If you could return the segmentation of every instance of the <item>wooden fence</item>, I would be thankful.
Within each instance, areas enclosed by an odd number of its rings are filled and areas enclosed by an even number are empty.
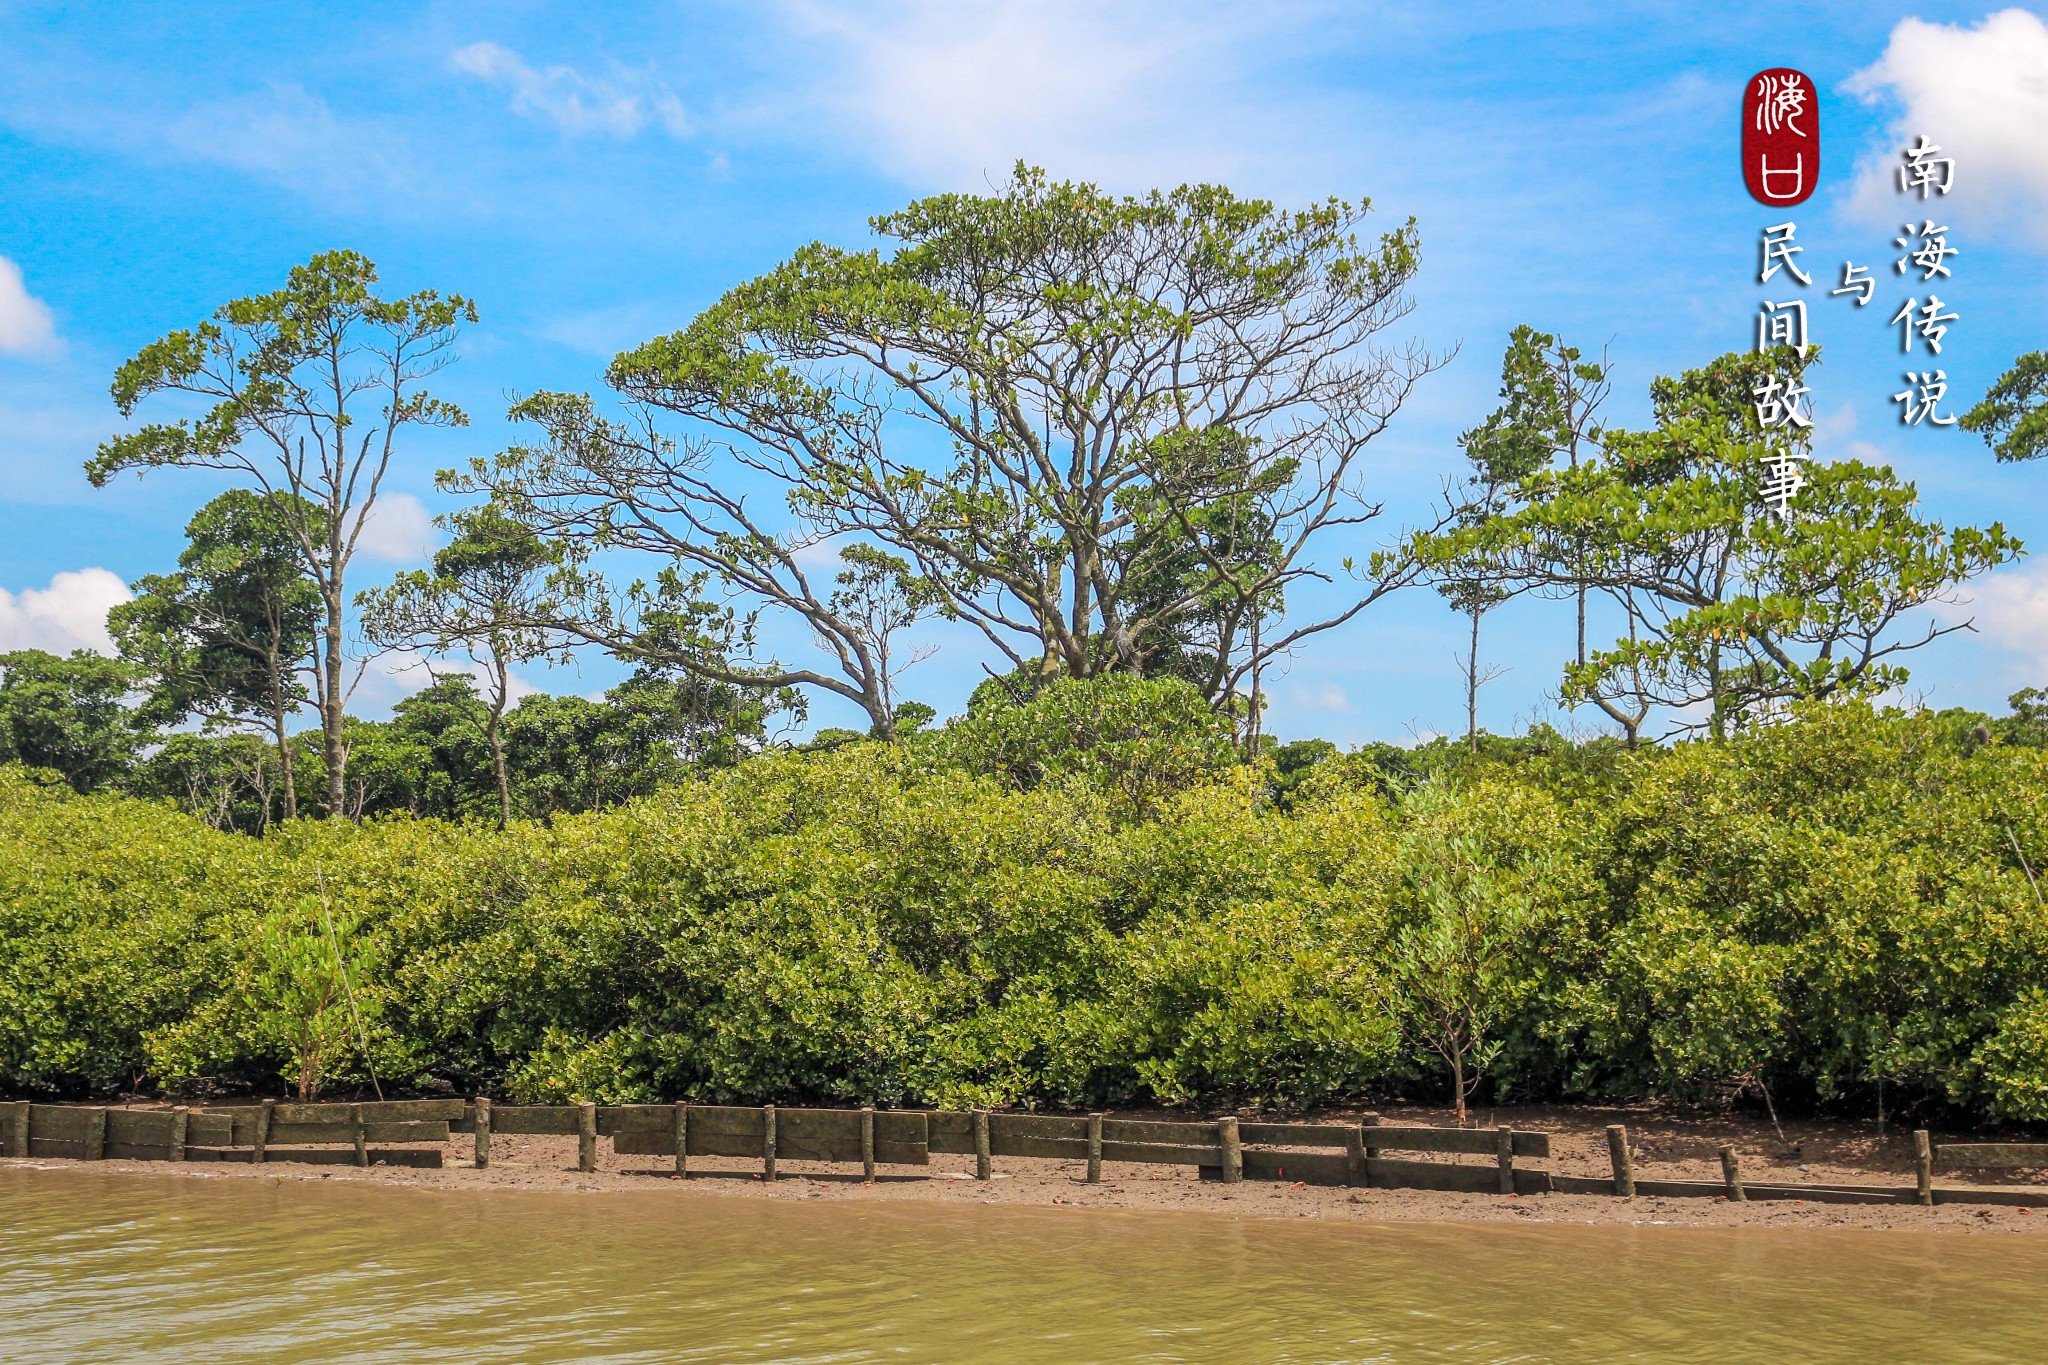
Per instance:
[[[1550,1157],[1550,1135],[1504,1127],[1478,1130],[1380,1124],[1281,1124],[1226,1119],[1180,1122],[970,1111],[856,1110],[700,1105],[505,1105],[483,1099],[311,1104],[276,1102],[211,1109],[144,1110],[0,1102],[0,1153],[10,1157],[385,1164],[439,1168],[453,1134],[471,1133],[474,1165],[487,1166],[493,1135],[576,1136],[580,1170],[595,1170],[599,1140],[607,1137],[618,1155],[668,1156],[682,1176],[692,1155],[759,1160],[763,1179],[774,1180],[781,1160],[859,1165],[870,1180],[879,1166],[925,1166],[933,1153],[974,1156],[977,1178],[987,1180],[994,1156],[1083,1162],[1089,1183],[1099,1182],[1104,1161],[1196,1167],[1203,1179],[1508,1194],[1570,1193],[1850,1203],[1973,1203],[2048,1207],[2048,1188],[1934,1187],[1933,1166],[2048,1167],[2048,1145],[1970,1144],[1933,1147],[1918,1133],[1919,1171],[1915,1189],[1852,1185],[1757,1185],[1744,1182],[1732,1149],[1721,1148],[1722,1181],[1636,1180],[1627,1129],[1609,1128],[1610,1176],[1569,1176],[1517,1163]]]

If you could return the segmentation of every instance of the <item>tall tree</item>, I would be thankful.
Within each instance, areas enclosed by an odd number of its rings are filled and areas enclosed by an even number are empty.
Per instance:
[[[1761,427],[1752,397],[1765,377],[1799,376],[1809,361],[1785,346],[1774,352],[1724,355],[1706,368],[1652,384],[1654,430],[1604,432],[1601,453],[1577,467],[1540,472],[1525,483],[1526,505],[1509,514],[1416,541],[1416,558],[1438,569],[1479,557],[1523,589],[1569,590],[1581,583],[1612,598],[1626,614],[1627,635],[1565,668],[1567,701],[1607,700],[1612,708],[1663,707],[1678,711],[1677,730],[1726,731],[1787,701],[1884,690],[1906,681],[1901,656],[1968,624],[1905,629],[1905,618],[1931,603],[1947,600],[1964,580],[2017,556],[2021,547],[2001,526],[1948,528],[1916,517],[1917,491],[1889,470],[1850,460],[1810,464],[1806,428]],[[1785,516],[1767,504],[1763,492],[1791,461],[1806,482]]]
[[[559,557],[524,525],[489,506],[459,512],[444,520],[457,536],[434,557],[432,574],[416,571],[400,576],[391,587],[359,596],[364,635],[385,649],[417,649],[440,655],[461,649],[483,671],[484,735],[491,757],[501,826],[513,818],[513,797],[507,769],[503,722],[511,696],[513,666],[547,655],[560,639],[537,622],[545,572]]]
[[[153,342],[117,370],[111,393],[125,418],[146,398],[161,393],[187,394],[212,404],[200,417],[151,424],[105,441],[85,467],[90,481],[101,487],[122,471],[169,467],[223,470],[239,475],[261,493],[274,495],[321,598],[322,618],[312,676],[321,723],[327,811],[338,815],[345,807],[344,705],[353,685],[345,655],[346,574],[406,427],[466,425],[465,413],[428,392],[424,383],[449,362],[460,325],[477,319],[470,300],[425,290],[391,301],[375,296],[376,266],[356,252],[323,252],[291,270],[282,290],[225,303],[208,321]]]
[[[135,598],[109,611],[108,626],[123,656],[144,669],[150,682],[142,713],[149,722],[170,727],[196,715],[215,726],[257,725],[268,731],[275,746],[283,819],[298,816],[288,723],[309,695],[301,672],[313,663],[322,605],[318,586],[309,575],[294,523],[320,528],[321,511],[306,505],[287,511],[281,504],[288,494],[259,494],[235,488],[207,503],[186,526],[187,542],[175,574],[146,576],[134,584]]]
[[[1515,327],[1503,357],[1499,405],[1483,422],[1460,437],[1471,471],[1453,510],[1453,521],[1470,529],[1522,506],[1528,480],[1559,463],[1573,471],[1598,448],[1602,433],[1598,413],[1611,388],[1607,360],[1592,361],[1557,337],[1525,325]],[[1468,746],[1477,747],[1477,690],[1484,677],[1478,658],[1481,617],[1516,590],[1483,553],[1440,564],[1436,574],[1439,590],[1470,622],[1468,656],[1463,668],[1467,688]],[[1576,606],[1576,662],[1583,666],[1587,656],[1587,585],[1582,576],[1566,585]],[[1645,716],[1642,709],[1626,710],[1606,696],[1594,699],[1632,740]]]
[[[2048,456],[2048,350],[2020,356],[2011,369],[1999,378],[1981,401],[1960,418],[1960,426],[1981,433],[2001,461],[2018,461]]]
[[[1270,619],[1289,586],[1339,573],[1314,558],[1325,539],[1379,515],[1363,491],[1363,456],[1436,357],[1381,339],[1406,316],[1418,249],[1412,222],[1361,243],[1366,204],[1331,201],[1292,213],[1206,185],[1124,199],[1022,168],[994,195],[938,195],[872,221],[890,253],[809,245],[771,273],[735,288],[684,330],[617,357],[606,376],[634,411],[630,422],[601,421],[585,399],[541,394],[518,412],[543,424],[545,441],[473,467],[456,486],[486,490],[542,533],[655,550],[758,602],[797,614],[826,644],[836,671],[764,670],[755,681],[823,687],[865,707],[878,733],[889,733],[892,709],[855,631],[807,580],[805,549],[861,543],[898,556],[947,616],[975,627],[1015,667],[1079,677],[1146,671],[1147,657],[1185,623],[1203,637],[1202,692],[1226,710],[1265,664],[1350,618],[1406,578],[1396,571],[1314,619],[1278,624]],[[723,467],[784,488],[793,526],[778,533],[727,491],[739,484]],[[653,435],[658,412],[685,424],[680,443]],[[1239,505],[1246,517],[1211,518],[1217,505]]]

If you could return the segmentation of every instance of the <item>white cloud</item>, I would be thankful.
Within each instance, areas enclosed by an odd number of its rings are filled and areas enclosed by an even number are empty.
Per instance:
[[[1324,121],[1303,117],[1306,97],[1297,86],[1256,89],[1259,55],[1285,25],[1287,5],[1239,11],[1145,0],[1110,6],[1079,0],[995,0],[971,5],[945,0],[880,0],[828,9],[814,0],[785,0],[793,25],[816,45],[802,97],[825,103],[823,128],[841,127],[875,152],[886,170],[909,182],[965,187],[1003,179],[1018,159],[1127,188],[1196,179],[1268,178],[1271,163]],[[816,121],[819,110],[805,107],[799,116]]]
[[[2044,236],[2043,215],[2048,212],[2048,39],[2048,22],[2025,9],[2011,8],[1990,15],[1974,26],[1944,25],[1907,17],[1893,29],[1887,48],[1878,61],[1852,75],[1846,88],[1868,100],[1886,99],[1900,107],[1886,148],[1867,157],[1860,168],[1853,203],[1862,215],[1888,223],[1914,211],[1920,200],[1901,197],[1896,179],[1900,150],[1924,134],[1956,162],[1954,187],[1945,202],[1968,207],[1977,218],[1996,216],[2023,223]]]
[[[380,495],[363,526],[356,543],[358,551],[371,558],[394,563],[417,564],[427,559],[438,546],[441,536],[425,506],[413,495],[401,492],[385,492]]]
[[[339,117],[323,99],[294,84],[280,83],[254,94],[226,99],[196,107],[156,131],[135,130],[136,138],[159,136],[178,153],[253,174],[309,196],[355,202],[378,192],[413,192],[426,181],[404,139],[384,125]]]
[[[107,569],[97,567],[56,573],[46,588],[24,590],[17,594],[0,588],[0,652],[36,648],[60,655],[83,649],[111,655],[115,650],[105,624],[110,608],[130,600],[131,595],[124,581]]]
[[[0,352],[23,354],[47,353],[57,348],[57,337],[51,313],[46,305],[29,293],[21,268],[9,258],[0,255]]]
[[[1941,616],[1952,621],[1973,620],[1981,634],[2027,660],[2037,670],[2048,666],[2048,557],[2002,568],[1972,583],[1969,601],[1941,608]]]
[[[683,137],[691,130],[680,101],[670,89],[643,72],[616,70],[610,78],[590,78],[567,66],[532,67],[515,53],[493,42],[477,42],[451,52],[450,63],[459,71],[510,90],[512,111],[522,116],[552,123],[565,132],[577,135],[599,133],[628,139],[655,122],[673,137]]]

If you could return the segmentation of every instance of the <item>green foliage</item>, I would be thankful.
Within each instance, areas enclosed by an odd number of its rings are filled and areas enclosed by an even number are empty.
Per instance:
[[[63,658],[38,649],[0,654],[0,761],[53,772],[77,791],[88,792],[112,783],[126,774],[135,757],[139,736],[124,700],[139,680],[133,666],[80,649]]]
[[[1805,433],[1758,427],[1751,392],[1764,377],[1799,373],[1813,360],[1781,347],[1776,353],[1733,354],[1651,386],[1657,426],[1646,432],[1605,431],[1599,458],[1530,476],[1517,490],[1522,506],[1474,525],[1417,539],[1411,550],[1436,572],[1471,575],[1477,562],[1490,580],[1522,590],[1557,591],[1584,584],[1608,595],[1627,614],[1627,634],[1564,670],[1566,700],[1600,702],[1613,715],[1633,707],[1705,708],[1703,727],[1720,736],[1796,700],[1877,693],[1905,683],[1904,655],[1963,625],[1908,632],[1901,619],[2022,551],[2001,525],[1949,528],[1917,516],[1917,490],[1887,469],[1848,460],[1803,465],[1808,484],[1783,518],[1765,507],[1762,494],[1775,459],[1805,455]]]
[[[15,1091],[97,1093],[138,1085],[280,1088],[445,1083],[520,1099],[697,1099],[1096,1106],[1154,1101],[1302,1106],[1373,1095],[1727,1099],[1743,1093],[1868,1113],[1881,1083],[1890,1111],[1941,1106],[1984,1120],[2048,1121],[2048,907],[2035,880],[2048,858],[2048,749],[1973,736],[1969,717],[1876,711],[1861,700],[1803,704],[1785,722],[1666,750],[1571,744],[1553,733],[1346,755],[1296,748],[1285,806],[1269,799],[1282,763],[1243,764],[1194,706],[1177,729],[1125,725],[1141,688],[1150,714],[1175,708],[1170,679],[1052,684],[1024,707],[1004,701],[913,745],[865,742],[696,770],[638,800],[545,822],[295,822],[258,841],[216,832],[166,806],[0,772],[0,1083]],[[365,1038],[346,1009],[338,963],[347,962]],[[1047,736],[1062,725],[1084,740],[1065,756]]]
[[[983,703],[948,727],[942,743],[946,759],[969,771],[993,776],[1024,792],[1046,784],[1077,783],[1104,793],[1128,814],[1142,819],[1173,794],[1239,763],[1230,717],[1218,713],[1194,686],[1178,679],[1111,674],[1091,679],[1056,678],[1020,704],[1007,705],[985,693]]]
[[[1960,418],[1960,426],[1981,433],[2000,461],[2020,461],[2048,455],[2048,350],[2020,356],[2011,369],[1996,381],[1983,399]]]

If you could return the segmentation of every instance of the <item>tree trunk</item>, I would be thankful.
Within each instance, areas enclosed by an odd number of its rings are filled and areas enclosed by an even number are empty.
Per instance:
[[[1453,1073],[1455,1113],[1457,1122],[1462,1127],[1467,1117],[1464,1059],[1462,1049],[1451,1050],[1451,1061]]]
[[[288,718],[277,661],[273,653],[270,664],[273,728],[280,766],[282,820],[287,823],[297,818],[296,787],[288,730]]]
[[[501,655],[494,662],[497,675],[490,709],[487,733],[500,805],[500,829],[508,826],[512,817],[512,802],[502,732],[502,718],[509,692],[509,670]]]
[[[1477,658],[1479,651],[1481,616],[1481,609],[1475,604],[1470,611],[1471,625],[1467,673],[1468,751],[1477,754],[1479,748],[1477,735],[1476,704],[1479,685]]]
[[[342,604],[337,592],[327,595],[327,620],[323,630],[325,656],[321,661],[324,683],[321,705],[323,756],[326,767],[326,806],[330,817],[343,816],[346,807],[345,773],[346,751],[343,740],[343,660],[341,649],[343,631]]]

